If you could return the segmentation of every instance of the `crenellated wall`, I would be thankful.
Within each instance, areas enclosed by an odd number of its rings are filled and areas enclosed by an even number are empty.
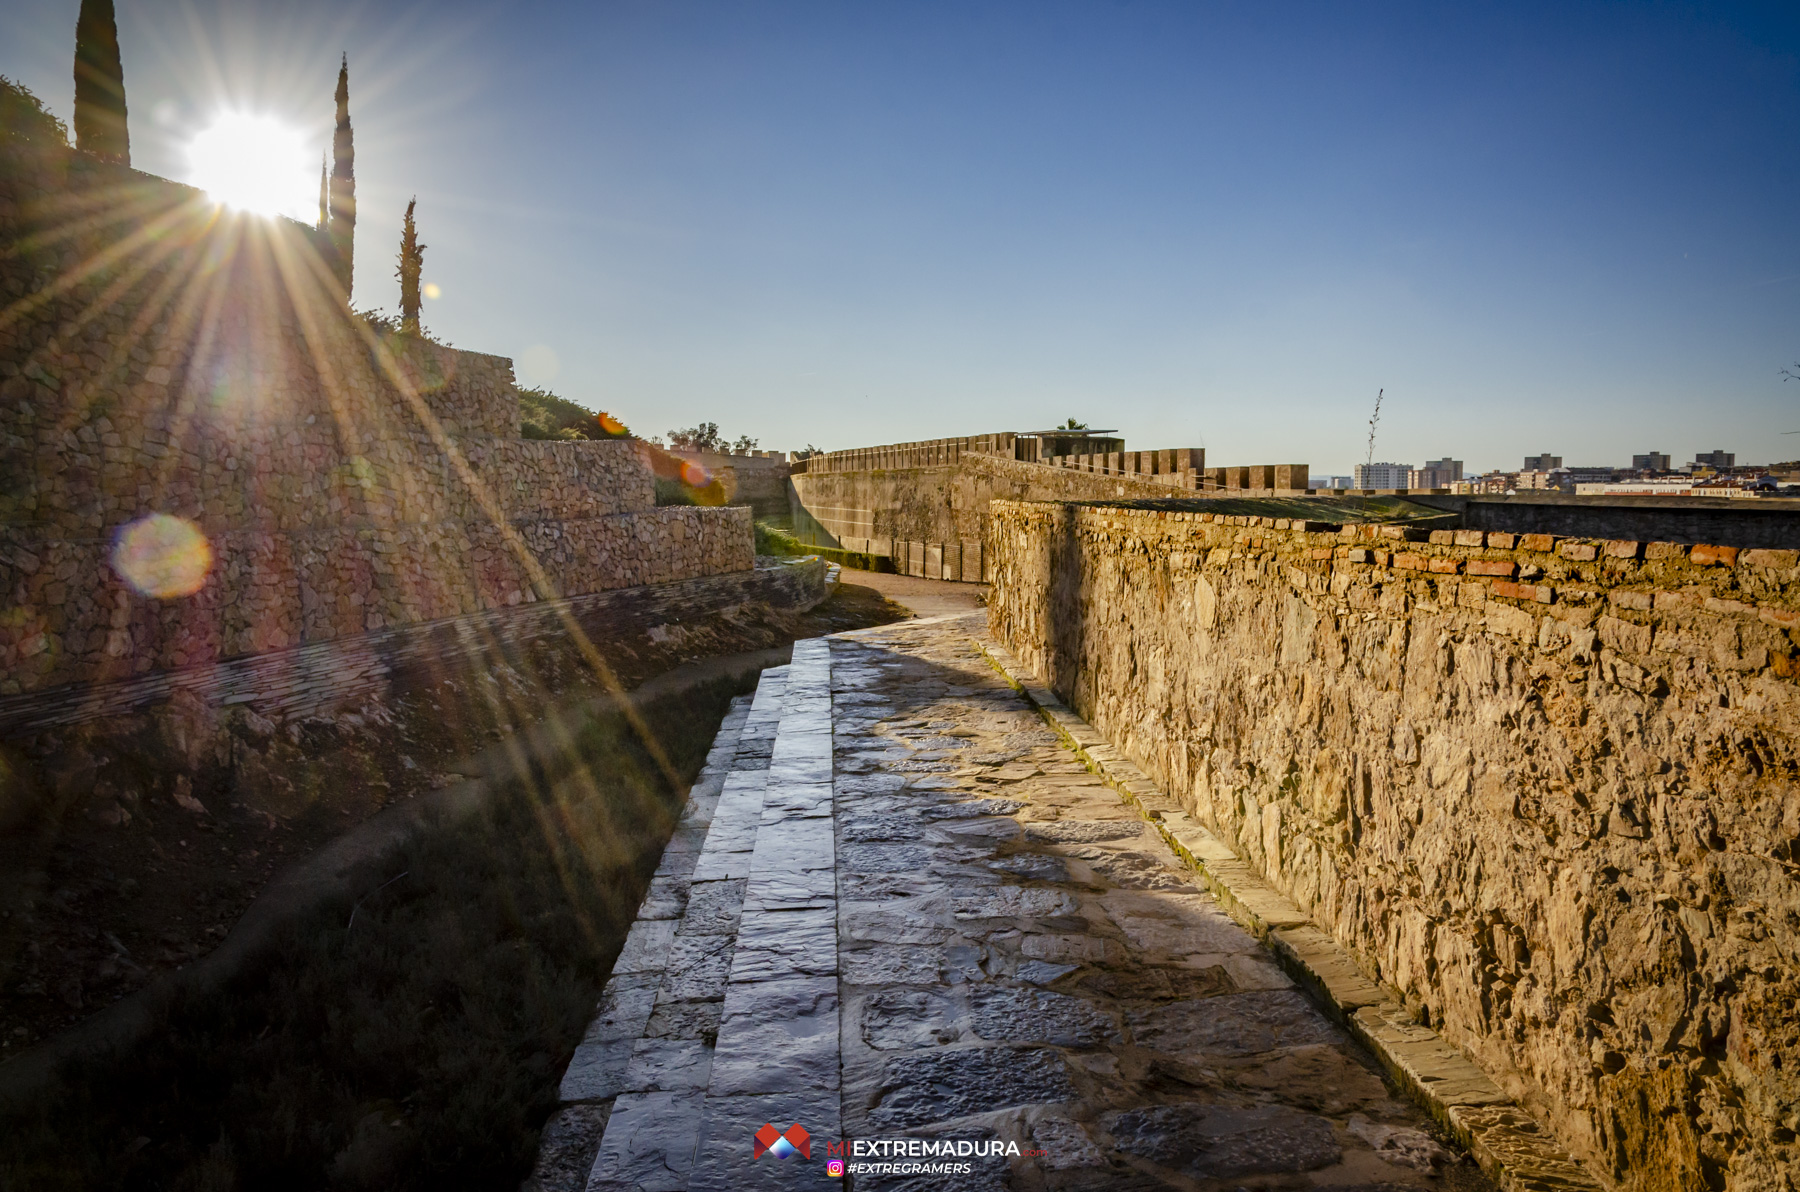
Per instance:
[[[1381,525],[1357,527],[1175,510],[996,502],[989,539],[990,625],[998,638],[1442,1033],[1466,1051],[1568,1143],[1633,1192],[1793,1188],[1800,1091],[1800,553]]]
[[[754,557],[747,510],[654,507],[653,477],[631,442],[523,441],[510,361],[389,332],[349,313],[301,224],[221,213],[191,189],[67,151],[0,145],[0,511],[0,693],[110,679],[546,598],[750,569]],[[197,590],[157,597],[124,579],[112,559],[122,528],[156,513],[186,520],[213,560]]]

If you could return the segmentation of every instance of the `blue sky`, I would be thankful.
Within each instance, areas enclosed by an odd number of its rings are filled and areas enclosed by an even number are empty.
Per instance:
[[[1071,415],[1123,431],[1131,447],[1205,445],[1211,463],[1300,462],[1340,474],[1362,459],[1375,391],[1386,388],[1375,458],[1416,463],[1450,454],[1484,470],[1545,450],[1577,463],[1626,464],[1634,451],[1736,450],[1741,462],[1800,458],[1800,385],[1779,378],[1800,356],[1800,15],[1794,5],[1030,2],[438,4],[118,2],[136,165],[182,178],[182,145],[221,105],[269,111],[327,140],[338,50],[350,52],[360,203],[358,306],[397,304],[391,261],[406,200],[416,193],[428,278],[443,288],[425,322],[450,343],[516,357],[521,375],[654,434],[705,419],[774,447],[857,445],[1044,425]],[[12,0],[0,13],[0,67],[68,116],[75,0]]]

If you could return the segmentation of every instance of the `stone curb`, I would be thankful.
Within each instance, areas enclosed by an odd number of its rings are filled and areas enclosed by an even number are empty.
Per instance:
[[[1007,649],[978,635],[973,642],[1008,683],[1024,695],[1072,750],[1152,824],[1178,856],[1194,869],[1229,914],[1267,946],[1287,972],[1311,992],[1352,1036],[1371,1050],[1389,1074],[1469,1151],[1484,1172],[1509,1192],[1602,1192],[1609,1187],[1556,1145],[1551,1135],[1499,1088],[1488,1075],[1433,1030],[1416,1023],[1403,1004],[1366,976],[1353,957],[1288,899],[1262,881],[1253,869],[1030,673]]]

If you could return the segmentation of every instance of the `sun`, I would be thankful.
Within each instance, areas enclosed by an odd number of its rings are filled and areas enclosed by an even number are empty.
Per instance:
[[[189,180],[219,203],[235,209],[267,215],[285,215],[305,219],[309,214],[309,203],[316,207],[317,178],[313,156],[300,132],[271,117],[243,112],[221,112],[188,146]]]

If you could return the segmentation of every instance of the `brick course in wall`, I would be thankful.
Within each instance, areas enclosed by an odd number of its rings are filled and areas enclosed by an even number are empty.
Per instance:
[[[989,541],[990,625],[1002,642],[1433,1026],[1466,1051],[1570,1146],[1634,1192],[1791,1187],[1800,1086],[1800,897],[1796,885],[1800,766],[1800,553],[1785,551],[1387,526],[1352,527],[1194,512],[996,502]]]

